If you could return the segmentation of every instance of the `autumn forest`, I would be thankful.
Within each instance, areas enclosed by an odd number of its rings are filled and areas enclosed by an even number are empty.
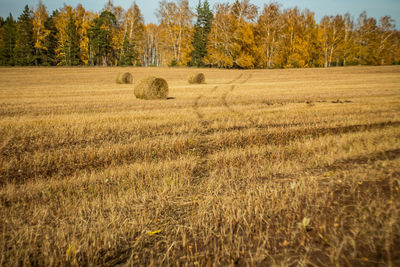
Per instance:
[[[27,4],[18,19],[14,19],[11,13],[7,18],[0,18],[0,66],[76,66],[80,65],[121,66],[129,65],[140,66],[186,66],[232,68],[291,68],[363,65],[385,65],[400,64],[400,32],[396,28],[393,20],[389,15],[378,19],[369,16],[364,12],[355,17],[351,14],[327,16],[316,22],[313,11],[296,8],[283,9],[280,4],[271,2],[260,9],[249,0],[238,0],[232,4],[221,3],[211,7],[207,0],[201,1],[194,10],[190,9],[188,0],[180,0],[172,1],[162,0],[155,11],[158,19],[158,25],[153,23],[145,23],[139,6],[134,2],[129,9],[125,10],[109,1],[99,13],[88,11],[81,4],[75,7],[66,5],[58,10],[50,12],[40,0],[33,11]]]

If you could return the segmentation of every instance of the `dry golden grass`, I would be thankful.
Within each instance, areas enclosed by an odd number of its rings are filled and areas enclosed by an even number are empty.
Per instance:
[[[207,76],[207,85],[187,85],[187,77],[194,69],[123,68],[139,80],[151,74],[166,79],[170,87],[169,100],[140,100],[135,98],[132,85],[115,85],[115,78],[120,68],[0,68],[0,265],[43,265],[48,266],[71,265],[179,265],[202,266],[215,265],[264,266],[313,265],[400,266],[400,67],[353,67],[348,68],[275,70],[199,70]]]

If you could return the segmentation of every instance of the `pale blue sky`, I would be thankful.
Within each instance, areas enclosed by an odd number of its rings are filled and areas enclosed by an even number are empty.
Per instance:
[[[400,0],[304,0],[300,1],[290,0],[279,0],[275,2],[281,3],[284,8],[297,6],[302,9],[307,8],[315,12],[317,23],[325,15],[330,15],[343,14],[349,11],[355,20],[363,10],[367,11],[368,16],[379,18],[385,15],[391,15],[392,18],[395,19],[397,28],[399,29],[400,19]],[[80,2],[86,9],[98,12],[108,0],[41,0],[47,7],[49,11],[62,7],[64,3],[75,6]],[[26,4],[32,7],[37,7],[38,0],[0,0],[0,16],[6,18],[11,11],[14,17],[18,17]],[[158,7],[159,0],[136,0],[144,16],[146,23],[151,22],[158,23],[154,12]],[[130,6],[133,0],[114,0],[114,5],[120,5],[126,9]],[[252,0],[251,2],[261,8],[271,0]],[[235,0],[209,0],[211,7],[216,3],[231,2]],[[197,5],[198,0],[189,0],[190,4],[193,8]]]

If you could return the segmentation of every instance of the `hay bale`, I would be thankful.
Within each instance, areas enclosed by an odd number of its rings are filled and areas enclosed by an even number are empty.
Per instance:
[[[205,75],[202,73],[196,73],[198,74],[194,74],[190,76],[189,76],[188,80],[190,84],[200,84],[205,83]]]
[[[143,79],[136,84],[134,89],[134,93],[137,98],[150,100],[151,99],[166,99],[168,95],[168,85],[165,79],[153,77],[152,76]]]
[[[126,73],[122,73],[118,74],[116,82],[119,84],[132,84],[133,82],[133,75],[132,77],[131,73],[127,72]]]

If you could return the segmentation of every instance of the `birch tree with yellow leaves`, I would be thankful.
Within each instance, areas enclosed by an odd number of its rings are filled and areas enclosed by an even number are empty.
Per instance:
[[[43,62],[46,54],[47,49],[46,44],[46,39],[50,32],[45,26],[45,23],[48,18],[48,14],[46,8],[43,4],[41,0],[39,0],[38,6],[33,14],[33,31],[34,37],[35,59],[35,65],[42,65]]]
[[[378,39],[377,41],[378,28],[376,19],[372,17],[368,17],[365,11],[359,15],[357,22],[357,28],[355,32],[356,40],[355,44],[358,51],[358,65],[375,65],[379,62],[376,52],[378,48]]]
[[[121,48],[119,54],[119,65],[142,65],[141,56],[144,52],[144,40],[145,36],[144,21],[143,16],[139,7],[136,3],[133,3],[127,11],[124,16],[123,24],[119,32],[119,38],[122,43]]]
[[[314,13],[306,9],[306,10],[301,11],[297,8],[284,10],[282,14],[282,19],[283,25],[280,37],[279,48],[280,46],[279,59],[279,67],[311,67],[316,66],[318,58],[318,52],[316,51],[318,48],[317,37],[318,29],[314,17]]]
[[[394,63],[396,56],[396,48],[398,48],[396,42],[396,32],[395,28],[394,21],[390,16],[384,16],[379,20],[378,33],[378,50],[377,48],[378,62],[376,62],[380,65],[389,65]]]
[[[278,66],[277,56],[279,52],[279,38],[281,33],[282,27],[282,20],[280,8],[278,4],[274,3],[270,3],[269,5],[265,5],[263,10],[260,16],[259,16],[256,28],[256,36],[258,45],[259,55],[259,67],[266,68],[270,69]]]
[[[255,25],[254,21],[257,16],[257,7],[248,0],[237,1],[233,5],[225,4],[220,4],[216,6],[216,13],[209,37],[208,54],[205,61],[212,66],[232,68],[232,67],[245,68],[251,68],[255,67],[256,46],[254,33]]]
[[[88,65],[89,64],[90,56],[90,44],[89,40],[88,31],[95,16],[92,12],[86,11],[84,7],[80,4],[75,8],[75,12],[76,16],[75,19],[75,23],[77,30],[77,34],[79,38],[79,51],[78,55],[80,60],[84,65]]]
[[[159,49],[160,43],[159,39],[160,37],[160,30],[158,25],[151,23],[149,23],[149,24],[145,26],[144,50],[142,56],[142,61],[144,66],[159,66],[163,63],[162,57],[160,53],[160,47]]]
[[[327,16],[323,17],[320,23],[320,34],[321,42],[323,53],[323,65],[325,68],[330,67],[332,62],[335,57],[336,59],[336,65],[339,65],[340,59],[340,54],[338,50],[344,42],[345,36],[345,24],[342,16],[337,15],[336,17],[331,16]]]
[[[76,16],[75,9],[71,6],[65,5],[60,11],[58,15],[54,20],[57,31],[57,47],[55,51],[58,61],[58,65],[65,65],[69,66],[81,64],[79,57],[79,37],[77,32],[76,21]]]
[[[214,67],[225,68],[229,68],[233,67],[234,63],[233,46],[233,38],[231,33],[233,32],[233,18],[230,11],[230,5],[226,3],[224,4],[217,4],[215,7],[215,14],[213,22],[209,36],[209,40],[207,48],[208,53],[205,59],[205,63]]]
[[[250,0],[244,0],[240,1],[236,0],[231,8],[231,12],[233,27],[233,33],[232,31],[233,39],[233,43],[232,50],[234,66],[240,68],[254,68],[256,64],[256,45],[254,31],[256,25],[254,22],[257,17],[258,11],[256,6],[250,3]]]
[[[160,43],[163,55],[166,59],[169,65],[178,65],[180,66],[187,65],[191,58],[190,54],[193,48],[191,40],[193,29],[192,20],[194,16],[193,12],[189,9],[189,2],[186,0],[177,0],[177,2],[168,2],[164,0],[160,2],[159,8],[157,11],[157,16],[160,22]]]

